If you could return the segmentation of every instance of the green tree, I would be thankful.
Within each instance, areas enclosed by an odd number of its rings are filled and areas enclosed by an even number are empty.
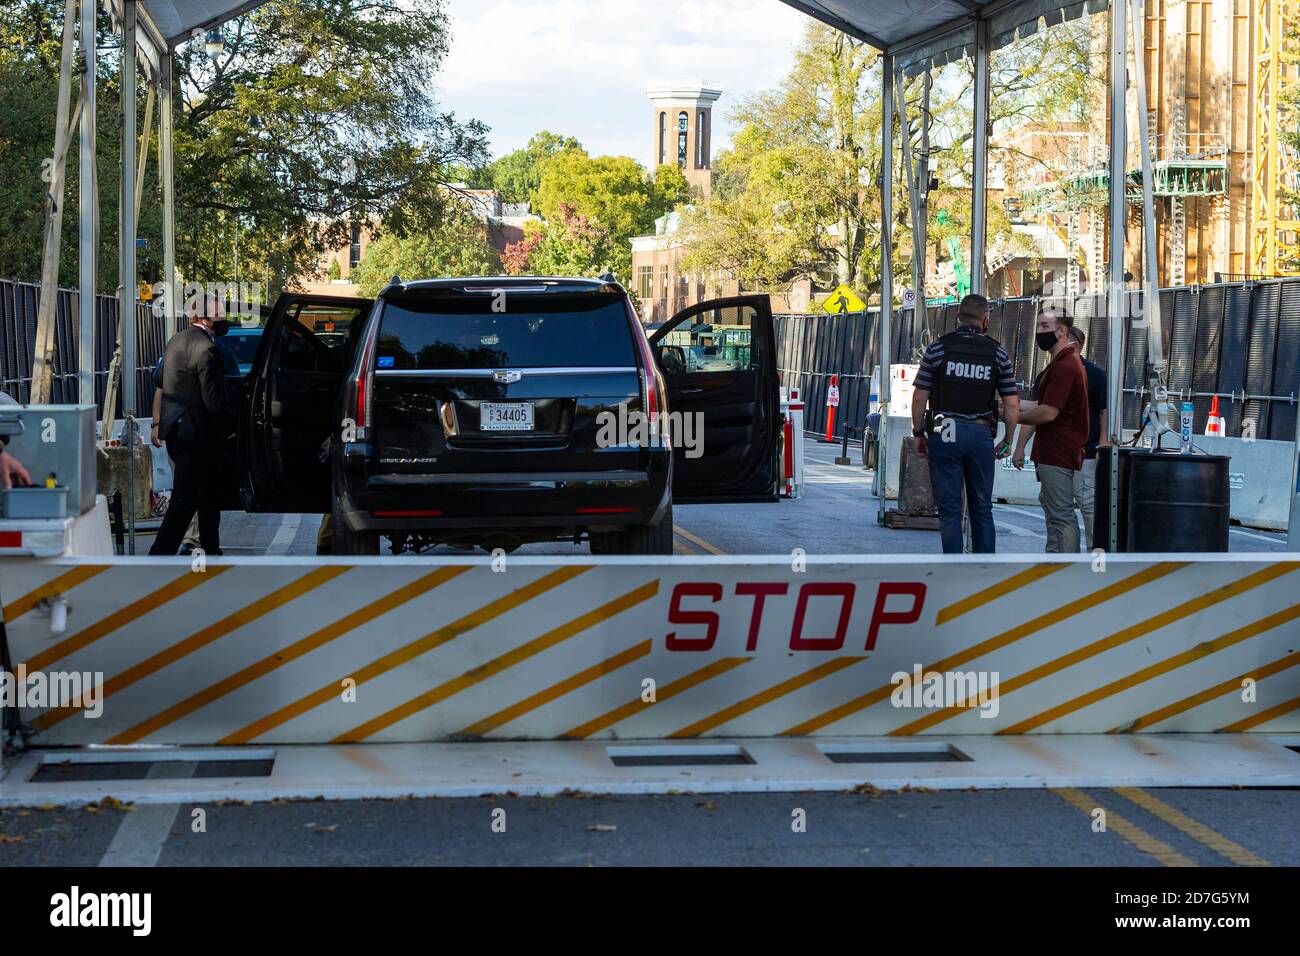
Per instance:
[[[809,24],[788,76],[776,87],[741,102],[730,115],[738,127],[730,148],[717,157],[713,196],[685,216],[687,270],[727,270],[748,287],[777,288],[806,277],[823,289],[843,282],[867,293],[880,288],[881,64],[875,50],[823,24]],[[1007,130],[1031,116],[1044,125],[1085,113],[1087,25],[1082,22],[1068,30],[1057,27],[1000,57],[992,76],[991,115],[996,129]],[[938,160],[939,189],[930,193],[928,238],[933,248],[947,237],[969,232],[971,147],[970,118],[972,64],[952,63],[934,84],[930,106],[931,156]],[[903,164],[894,156],[894,276],[907,277],[912,256],[908,199]],[[919,150],[921,80],[914,76],[903,85],[908,110],[895,141]],[[1010,228],[1001,210],[990,203],[989,244],[1003,238]],[[947,211],[944,224],[933,219],[941,207]]]
[[[577,139],[543,130],[533,135],[526,146],[500,157],[480,170],[469,182],[478,188],[493,188],[500,194],[504,202],[514,203],[527,201],[536,205],[542,166],[545,161],[563,152],[581,150],[581,146]]]
[[[451,166],[480,166],[486,157],[484,125],[460,120],[437,104],[430,82],[447,51],[448,31],[442,0],[409,0],[356,4],[349,0],[277,0],[224,25],[225,52],[213,63],[200,43],[183,44],[174,54],[176,76],[175,153],[178,264],[185,280],[230,280],[237,248],[241,275],[261,279],[269,272],[274,292],[290,277],[309,271],[322,248],[345,244],[352,222],[373,222],[400,236],[438,221]],[[11,0],[0,9],[0,90],[14,97],[0,96],[0,142],[18,130],[46,155],[53,151],[52,105],[35,123],[26,123],[16,89],[27,88],[30,108],[53,103],[62,12],[57,0]],[[115,63],[101,57],[99,148],[102,289],[115,286],[117,127],[110,112],[119,99]],[[40,228],[32,232],[31,216],[8,213],[34,207],[21,194],[0,196],[0,247],[40,248]],[[150,243],[141,264],[160,257],[155,119],[139,232]],[[70,157],[68,199],[76,199],[75,148]],[[75,276],[75,256],[64,255],[63,277]],[[25,80],[25,88],[5,82],[14,75]],[[76,230],[64,229],[65,238],[75,243]]]
[[[564,218],[565,209],[606,230],[612,242],[608,265],[625,285],[630,281],[631,259],[630,238],[653,231],[656,219],[690,196],[689,187],[681,170],[674,165],[659,166],[653,177],[647,177],[643,168],[632,158],[615,156],[590,157],[583,151],[571,150],[557,154],[543,164],[541,184],[538,191],[540,215],[548,219]]]
[[[508,274],[517,275],[525,274],[571,276],[596,276],[613,268],[612,263],[618,253],[618,245],[604,225],[583,215],[572,204],[564,204],[545,223],[531,222],[526,225],[524,238],[506,247],[501,260]]]
[[[461,203],[449,203],[444,209],[437,228],[401,236],[388,232],[378,235],[368,246],[353,276],[364,296],[373,297],[395,274],[407,279],[498,274],[501,270],[501,260],[486,238],[484,224]]]

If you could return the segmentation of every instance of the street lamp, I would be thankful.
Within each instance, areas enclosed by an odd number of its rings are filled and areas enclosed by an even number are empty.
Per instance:
[[[225,46],[224,38],[220,30],[213,28],[207,32],[205,40],[205,51],[210,60],[214,62],[222,56]]]

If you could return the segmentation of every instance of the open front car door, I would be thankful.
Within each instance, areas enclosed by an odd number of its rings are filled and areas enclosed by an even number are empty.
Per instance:
[[[682,310],[651,335],[650,344],[665,379],[673,440],[673,499],[680,503],[777,501],[779,493],[781,420],[775,338],[768,296],[752,295],[706,301]]]
[[[267,323],[245,384],[240,413],[238,446],[241,494],[245,509],[254,512],[329,513],[332,500],[327,442],[339,428],[339,397],[360,333],[374,302],[368,299],[285,293],[278,299]]]

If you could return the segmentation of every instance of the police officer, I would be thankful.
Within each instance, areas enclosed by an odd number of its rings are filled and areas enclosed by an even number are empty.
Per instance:
[[[995,459],[1006,455],[1019,418],[1019,394],[1007,350],[986,334],[990,308],[984,296],[973,294],[963,298],[958,311],[958,329],[934,341],[925,352],[916,377],[912,405],[913,433],[918,456],[929,459],[931,481],[940,519],[943,553],[963,553],[962,496],[964,488],[971,522],[972,549],[976,553],[994,553],[996,548],[991,502]],[[993,441],[998,415],[998,395],[1006,436],[995,450]]]

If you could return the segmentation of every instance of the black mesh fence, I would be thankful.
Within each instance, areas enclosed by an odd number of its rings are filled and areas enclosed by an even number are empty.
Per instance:
[[[1160,302],[1170,401],[1193,403],[1195,431],[1202,434],[1215,394],[1230,437],[1252,427],[1256,438],[1291,441],[1295,438],[1300,380],[1300,281],[1300,277],[1161,289]],[[877,362],[875,333],[878,312],[778,315],[776,325],[783,385],[800,387],[806,403],[806,429],[823,434],[826,421],[826,390],[832,373],[838,376],[841,391],[835,430],[837,437],[846,422],[858,438],[866,419],[870,374]],[[988,332],[1006,347],[1022,389],[1032,396],[1032,382],[1047,358],[1034,344],[1034,330],[1040,299],[1024,298],[993,301]],[[1147,398],[1147,339],[1141,291],[1126,292],[1123,427],[1135,429]],[[894,314],[891,363],[916,363],[927,343],[956,327],[955,304],[927,308],[924,328],[917,329],[911,309]],[[1105,369],[1108,365],[1109,312],[1105,295],[1078,296],[1070,307],[1076,325],[1086,333],[1085,357]]]
[[[19,402],[25,403],[30,400],[40,288],[37,284],[0,280],[0,389]],[[56,311],[55,353],[52,380],[52,401],[57,404],[74,403],[78,400],[78,327],[79,295],[77,290],[59,289]],[[152,372],[166,342],[165,317],[140,303],[136,311],[136,416],[150,416],[152,401]],[[119,301],[113,296],[97,295],[95,312],[94,375],[96,403],[101,411],[107,389],[108,371],[117,340]],[[120,387],[114,417],[122,416],[122,393]]]

